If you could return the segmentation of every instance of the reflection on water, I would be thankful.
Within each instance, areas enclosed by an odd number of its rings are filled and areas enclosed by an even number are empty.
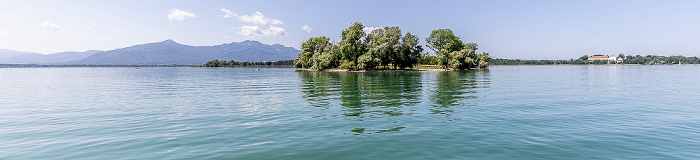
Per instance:
[[[302,87],[303,97],[310,101],[311,106],[325,108],[331,108],[335,103],[339,103],[344,112],[343,116],[352,117],[356,120],[362,120],[362,118],[367,118],[387,116],[396,116],[405,114],[399,108],[416,105],[419,101],[422,87],[421,84],[421,74],[418,72],[384,72],[380,73],[332,72],[319,72],[299,71],[303,82]]]
[[[454,110],[449,107],[458,105],[465,106],[474,106],[474,104],[460,104],[459,102],[465,99],[473,99],[477,97],[473,95],[476,93],[477,81],[475,78],[477,71],[455,71],[453,72],[439,72],[436,78],[436,86],[434,92],[430,95],[430,99],[434,107],[430,109],[431,113],[436,114],[441,114],[450,115]]]
[[[302,81],[301,85],[303,96],[314,109],[329,110],[330,114],[317,115],[313,118],[320,118],[341,117],[353,121],[377,121],[377,119],[385,119],[423,113],[450,116],[454,110],[453,106],[472,106],[476,104],[464,101],[476,98],[476,89],[481,81],[477,81],[476,74],[483,75],[488,72],[470,71],[428,72],[323,72],[297,71]],[[359,127],[348,130],[354,134],[367,134],[399,131],[407,127],[399,126],[382,126],[386,129]],[[398,124],[396,118],[392,118],[391,123]],[[420,103],[427,103],[432,105],[416,105]]]

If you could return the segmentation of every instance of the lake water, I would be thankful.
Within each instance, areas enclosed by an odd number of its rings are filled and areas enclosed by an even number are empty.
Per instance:
[[[291,68],[263,68],[259,71],[247,68],[0,68],[0,159],[700,159],[700,66],[495,66],[485,71],[345,73],[297,71]]]

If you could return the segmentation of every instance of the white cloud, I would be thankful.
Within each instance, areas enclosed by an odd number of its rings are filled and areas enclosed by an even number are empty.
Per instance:
[[[305,25],[300,28],[308,33],[309,33],[314,29],[310,27],[311,26]]]
[[[7,32],[1,29],[0,30],[0,36],[4,35],[4,34]]]
[[[55,31],[61,28],[60,26],[54,23],[48,22],[49,21],[45,21],[40,24],[40,25],[47,28],[53,29]]]
[[[372,32],[374,30],[382,28],[380,27],[367,27],[363,28],[363,31],[368,34]]]
[[[261,12],[257,11],[251,15],[245,15],[237,16],[237,18],[243,22],[256,24],[259,25],[267,25],[268,23],[270,24],[277,25],[284,24],[283,22],[277,19],[268,18],[264,16]]]
[[[227,9],[221,9],[221,11],[225,12],[225,15],[221,16],[225,18],[232,17],[238,17],[238,15]]]
[[[231,28],[239,30],[238,34],[248,37],[253,37],[257,38],[264,37],[279,37],[286,36],[286,32],[284,28],[273,26],[274,25],[280,25],[285,23],[277,19],[269,18],[265,17],[261,12],[257,11],[250,15],[239,15],[227,9],[220,9],[226,14],[221,17],[227,18],[230,17],[234,17],[238,19],[242,22],[255,24],[253,25],[249,25],[238,27],[231,27]],[[310,33],[311,28],[306,25]],[[269,26],[266,30],[264,26]]]
[[[231,27],[234,28],[242,30],[238,33],[238,34],[249,37],[254,37],[258,38],[263,37],[277,37],[286,36],[286,32],[285,32],[284,28],[276,27],[271,25],[270,24],[269,29],[261,29],[260,27],[256,26],[251,26]]]
[[[231,39],[232,37],[228,35],[223,35],[223,37],[227,39]]]
[[[172,9],[168,15],[167,18],[169,21],[182,21],[186,18],[191,17],[198,17],[193,13],[192,13],[184,11],[177,9]]]

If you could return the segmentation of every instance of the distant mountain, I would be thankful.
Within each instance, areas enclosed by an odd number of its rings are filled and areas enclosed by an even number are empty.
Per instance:
[[[110,65],[127,65],[150,64],[186,64],[199,65],[211,60],[217,59],[222,60],[249,61],[271,61],[296,59],[297,55],[300,51],[290,47],[286,47],[278,44],[272,45],[263,44],[257,41],[251,41],[237,42],[213,46],[190,46],[180,44],[171,40],[166,41],[144,44],[118,49],[97,53],[80,60],[64,63],[67,64],[87,64]]]
[[[4,49],[0,49],[0,62],[1,64],[3,60],[16,56],[23,55],[41,55],[41,54],[33,52],[28,52],[16,51]]]
[[[89,50],[91,51],[79,52],[64,52],[45,55],[43,54],[29,52],[22,54],[16,55],[8,58],[0,59],[0,63],[7,64],[56,64],[83,59],[87,57],[96,53],[103,52],[96,50]]]
[[[289,60],[296,59],[301,51],[291,47],[287,47],[278,44],[270,45],[263,44],[257,41],[253,41],[247,40],[247,41],[235,43],[224,44],[211,47],[210,53],[213,53],[208,60],[218,59],[223,60],[248,61],[254,62],[261,61],[266,61]]]

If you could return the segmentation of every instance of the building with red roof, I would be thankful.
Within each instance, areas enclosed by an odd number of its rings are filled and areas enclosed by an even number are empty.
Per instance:
[[[603,55],[593,55],[595,56],[590,56],[588,59],[588,61],[602,60],[607,61],[617,61],[617,59],[615,55],[609,55],[611,56]]]

